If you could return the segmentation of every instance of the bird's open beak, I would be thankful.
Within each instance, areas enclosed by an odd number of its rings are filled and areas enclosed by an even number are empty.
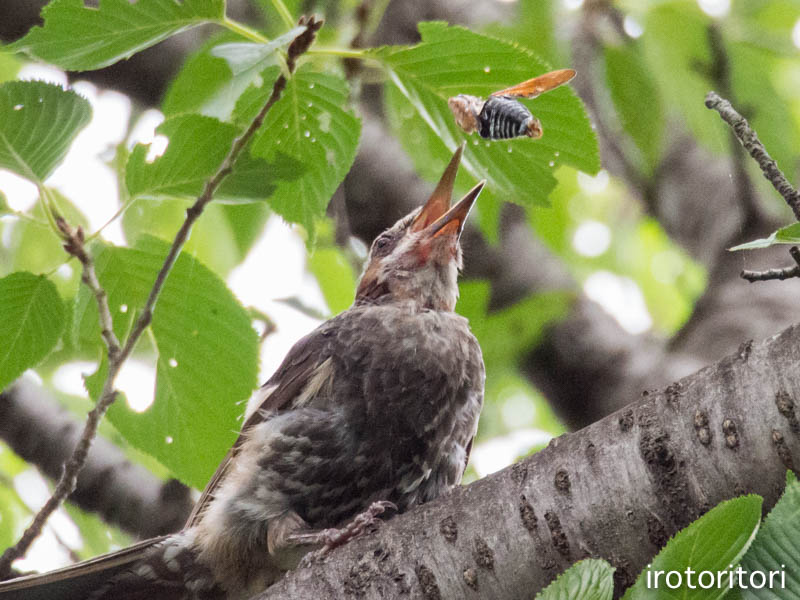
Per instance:
[[[427,237],[432,239],[441,235],[452,235],[457,240],[460,236],[469,213],[474,203],[480,194],[487,180],[483,180],[475,186],[457,203],[438,219],[428,226],[426,230]]]
[[[455,180],[463,150],[464,144],[462,143],[457,149],[453,155],[436,188],[420,212],[415,218],[410,227],[412,232],[417,232],[422,230],[445,215],[450,207],[450,202]]]

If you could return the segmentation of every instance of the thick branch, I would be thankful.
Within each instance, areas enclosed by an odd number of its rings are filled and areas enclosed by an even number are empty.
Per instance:
[[[616,567],[617,592],[630,583],[669,537],[722,500],[748,493],[762,494],[767,509],[775,503],[784,487],[785,471],[800,463],[800,433],[796,405],[800,392],[800,325],[762,343],[744,346],[740,351],[579,431],[556,439],[546,449],[525,460],[436,501],[390,520],[377,532],[334,551],[326,561],[296,571],[255,598],[265,600],[284,598],[473,598],[504,600],[531,597],[574,561],[590,556],[605,558]]]
[[[99,435],[89,451],[85,465],[78,477],[77,488],[67,499],[85,510],[98,513],[106,522],[116,525],[139,538],[153,537],[179,530],[185,522],[193,505],[189,489],[175,480],[162,481],[141,466],[130,462],[119,448]],[[50,478],[58,479],[80,435],[82,425],[41,388],[23,379],[0,395],[0,437],[17,454]]]

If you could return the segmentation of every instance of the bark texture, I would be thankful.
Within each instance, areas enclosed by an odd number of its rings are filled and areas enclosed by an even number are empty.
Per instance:
[[[748,493],[763,495],[765,511],[772,507],[782,492],[786,471],[800,464],[800,429],[796,407],[800,394],[800,325],[763,342],[743,345],[739,351],[583,429],[553,440],[547,448],[515,465],[387,522],[376,532],[332,552],[328,559],[292,573],[255,599],[302,598],[390,599],[394,598],[507,600],[531,597],[572,563],[586,557],[603,557],[616,567],[617,591],[633,582],[640,570],[672,535],[722,500]]]

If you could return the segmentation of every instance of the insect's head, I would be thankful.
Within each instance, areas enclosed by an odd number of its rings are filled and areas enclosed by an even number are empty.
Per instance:
[[[543,130],[540,120],[532,116],[527,125],[526,135],[531,138],[536,139],[541,138],[543,134]]]
[[[484,103],[482,99],[472,96],[464,94],[460,94],[448,99],[448,105],[455,118],[457,124],[468,134],[475,132],[479,129],[479,122],[478,118]]]

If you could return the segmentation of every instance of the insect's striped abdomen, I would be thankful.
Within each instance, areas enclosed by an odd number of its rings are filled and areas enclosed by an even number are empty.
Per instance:
[[[493,96],[486,100],[479,116],[479,133],[483,138],[496,140],[501,139],[507,139],[529,135],[528,131],[531,124],[535,120],[530,111],[522,104],[512,98],[501,96]]]

